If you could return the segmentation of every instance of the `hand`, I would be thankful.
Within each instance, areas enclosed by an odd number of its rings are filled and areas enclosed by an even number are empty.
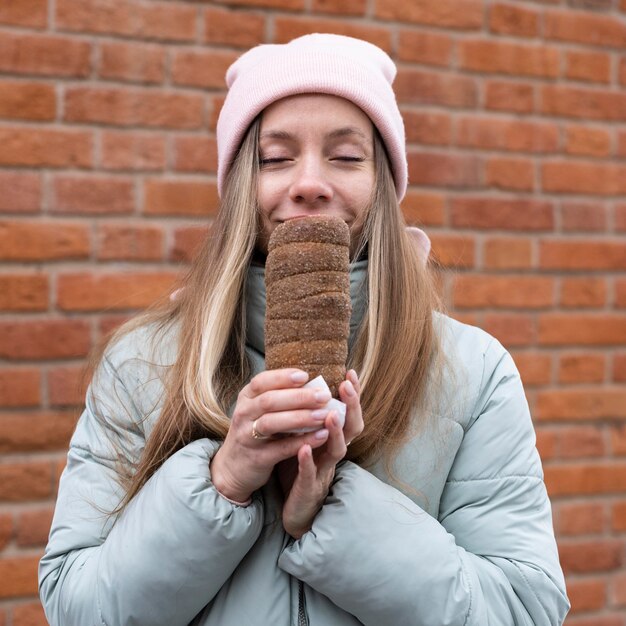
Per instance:
[[[265,370],[256,376],[239,393],[229,430],[223,444],[213,458],[210,466],[212,482],[221,494],[232,500],[242,502],[247,500],[253,492],[267,482],[275,465],[279,462],[296,455],[303,445],[308,445],[312,450],[327,442],[329,431],[323,426],[329,412],[323,408],[330,398],[330,393],[320,389],[301,388],[309,377],[305,372],[295,369]],[[314,428],[318,430],[298,435],[281,437],[276,435],[299,428]],[[254,438],[253,429],[264,438]]]
[[[282,518],[285,531],[297,540],[312,527],[313,520],[321,508],[327,495],[334,476],[336,464],[345,456],[348,444],[363,431],[363,422],[360,401],[360,385],[355,370],[350,370],[339,389],[340,398],[346,405],[346,420],[343,431],[339,425],[339,420],[333,410],[324,423],[329,433],[326,445],[315,450],[306,443],[299,448],[297,458],[284,461],[278,466],[278,474],[286,499],[283,507]]]

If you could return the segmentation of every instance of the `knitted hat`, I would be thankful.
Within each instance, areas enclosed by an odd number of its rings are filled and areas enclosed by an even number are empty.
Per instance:
[[[275,101],[295,94],[318,93],[335,95],[351,101],[367,114],[378,130],[385,144],[390,159],[398,200],[402,199],[405,193],[408,179],[403,121],[391,86],[396,74],[396,67],[388,55],[375,45],[359,39],[333,34],[310,34],[295,39],[286,44],[266,44],[257,46],[242,55],[227,71],[226,80],[229,90],[217,123],[218,162],[218,190],[221,194],[227,172],[250,124],[261,111]]]

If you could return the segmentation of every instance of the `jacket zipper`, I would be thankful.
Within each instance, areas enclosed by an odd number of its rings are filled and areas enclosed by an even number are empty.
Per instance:
[[[304,586],[302,581],[298,581],[299,585],[298,596],[298,604],[299,602],[298,611],[298,626],[308,626],[309,622],[306,614],[305,605]]]

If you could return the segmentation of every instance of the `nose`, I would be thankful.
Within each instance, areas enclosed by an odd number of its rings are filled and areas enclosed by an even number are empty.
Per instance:
[[[304,159],[294,171],[294,179],[289,190],[289,194],[291,201],[298,204],[311,205],[325,204],[333,198],[333,189],[324,173],[323,165],[312,159]]]

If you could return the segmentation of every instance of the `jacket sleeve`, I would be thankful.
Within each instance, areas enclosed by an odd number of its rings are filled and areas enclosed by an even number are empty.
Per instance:
[[[108,515],[118,504],[122,496],[117,474],[118,462],[112,448],[119,449],[131,464],[137,461],[144,444],[142,417],[134,403],[137,399],[105,357],[87,395],[87,405],[72,439],[65,469],[61,478],[56,508],[48,544],[39,569],[40,596],[49,622],[52,626],[130,625],[169,626],[188,624],[219,590],[257,539],[262,525],[262,503],[256,500],[246,508],[231,504],[217,493],[210,480],[209,462],[218,447],[218,443],[205,439],[194,441],[171,456],[118,516]]]
[[[569,607],[553,532],[550,506],[545,487],[530,416],[519,376],[510,356],[495,340],[484,355],[484,373],[477,401],[443,491],[437,520],[399,491],[351,462],[340,466],[329,497],[314,522],[312,530],[282,552],[279,566],[325,595],[366,625],[427,626],[434,624],[457,626],[554,626],[562,623]]]

